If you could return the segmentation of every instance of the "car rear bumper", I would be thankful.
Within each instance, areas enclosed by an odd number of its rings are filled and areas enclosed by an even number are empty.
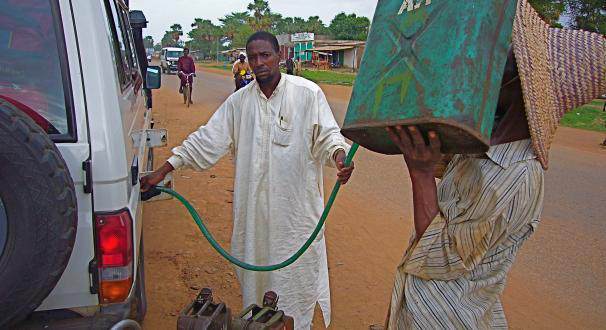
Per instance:
[[[35,330],[42,329],[46,330],[59,329],[66,329],[70,330],[83,329],[106,330],[135,329],[141,329],[137,322],[127,318],[130,314],[132,302],[130,300],[124,303],[109,305],[100,307],[99,312],[92,316],[63,318],[57,319],[54,315],[58,311],[40,312],[36,312],[26,321],[18,325],[15,329],[20,330]]]
[[[47,330],[58,329],[74,330],[87,329],[119,330],[126,329],[141,329],[141,326],[136,321],[124,319],[115,316],[107,315],[101,315],[97,316],[77,318],[64,320],[54,321],[46,323],[31,324],[29,323],[15,328],[20,330],[41,329]]]

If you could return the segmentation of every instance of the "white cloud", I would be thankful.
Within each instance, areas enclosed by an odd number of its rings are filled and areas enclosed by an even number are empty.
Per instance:
[[[219,23],[218,19],[229,13],[245,11],[250,0],[218,0],[213,1],[203,0],[130,0],[130,8],[143,10],[149,22],[148,27],[144,32],[145,35],[152,35],[155,42],[159,42],[170,25],[177,23],[183,26],[185,33],[190,31],[195,18],[211,19],[215,24]],[[378,0],[269,0],[269,4],[272,11],[280,13],[284,16],[308,18],[310,16],[319,16],[326,25],[341,11],[349,14],[354,13],[359,16],[367,16],[371,21]]]

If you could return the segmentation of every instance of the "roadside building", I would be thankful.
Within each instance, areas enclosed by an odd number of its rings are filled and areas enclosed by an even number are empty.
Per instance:
[[[322,67],[327,65],[333,68],[347,68],[357,70],[360,66],[361,59],[364,52],[366,42],[362,41],[342,40],[319,40],[315,42],[313,47],[306,49],[306,53],[309,53],[315,66]]]

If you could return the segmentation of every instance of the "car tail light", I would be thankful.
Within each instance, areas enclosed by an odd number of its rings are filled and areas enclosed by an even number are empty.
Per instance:
[[[100,303],[105,304],[125,301],[128,296],[133,282],[133,252],[132,219],[128,210],[125,210],[114,213],[99,213],[95,215],[95,221],[97,240],[97,254],[100,290]]]

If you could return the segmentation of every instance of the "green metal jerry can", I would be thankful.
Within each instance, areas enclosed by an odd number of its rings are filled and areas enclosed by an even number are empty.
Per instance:
[[[500,85],[509,49],[516,4],[516,0],[383,0],[378,2],[360,71],[357,77],[342,131],[343,135],[368,149],[385,154],[396,154],[401,152],[389,139],[385,127],[397,125],[416,125],[425,133],[429,130],[434,130],[440,135],[443,153],[483,153],[489,148]]]

